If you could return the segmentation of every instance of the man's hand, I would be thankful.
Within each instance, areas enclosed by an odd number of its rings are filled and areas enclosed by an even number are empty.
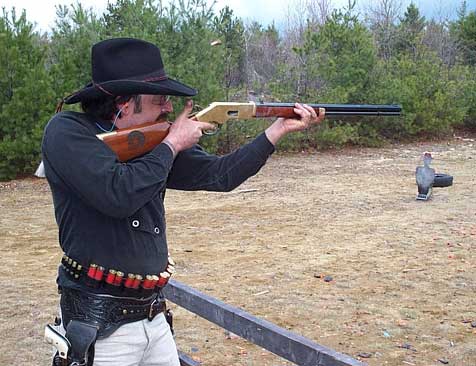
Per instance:
[[[304,130],[308,128],[312,125],[320,123],[325,118],[325,108],[319,108],[319,116],[313,108],[306,104],[295,103],[294,112],[301,117],[299,119],[285,118],[279,118],[265,131],[266,135],[272,144],[275,145],[281,137],[291,132]]]
[[[212,130],[216,127],[212,124],[204,122],[200,122],[189,118],[188,117],[192,110],[193,104],[191,100],[188,100],[183,110],[173,123],[171,124],[168,135],[162,142],[167,144],[174,151],[174,155],[197,144],[202,135],[204,130]]]

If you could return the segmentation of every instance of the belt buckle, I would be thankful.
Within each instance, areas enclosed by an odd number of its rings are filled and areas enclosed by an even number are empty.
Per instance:
[[[152,321],[156,314],[152,314],[154,313],[154,306],[158,301],[156,297],[153,302],[150,305],[148,315],[148,320],[151,321]]]

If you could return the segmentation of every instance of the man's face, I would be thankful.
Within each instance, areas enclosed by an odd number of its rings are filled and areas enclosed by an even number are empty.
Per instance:
[[[171,102],[167,96],[159,95],[141,95],[140,98],[133,98],[122,106],[121,118],[118,118],[116,122],[116,126],[121,129],[150,122],[162,121],[166,121],[168,113],[173,112],[173,107]]]

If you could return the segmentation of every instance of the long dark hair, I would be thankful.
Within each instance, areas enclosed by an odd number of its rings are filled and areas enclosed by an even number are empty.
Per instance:
[[[113,96],[105,95],[97,98],[89,99],[85,99],[81,100],[81,109],[86,113],[92,116],[97,119],[108,120],[112,120],[119,111],[118,105],[126,102],[133,98],[135,102],[134,112],[138,114],[141,110],[141,95],[119,96]]]

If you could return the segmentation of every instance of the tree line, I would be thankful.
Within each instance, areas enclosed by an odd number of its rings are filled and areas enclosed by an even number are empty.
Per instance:
[[[476,128],[476,12],[467,10],[466,1],[461,2],[456,19],[426,20],[414,3],[403,9],[400,0],[379,0],[363,11],[357,11],[355,1],[342,8],[333,8],[331,0],[296,0],[286,15],[286,24],[278,30],[274,24],[264,26],[256,22],[245,23],[227,6],[218,12],[204,0],[175,0],[165,6],[160,0],[119,0],[109,4],[103,14],[97,14],[81,5],[58,6],[55,23],[50,32],[44,33],[37,31],[25,12],[18,13],[15,8],[1,10],[0,27],[0,181],[33,172],[41,158],[40,147],[44,127],[52,115],[59,99],[80,88],[90,81],[90,49],[93,44],[103,39],[114,37],[136,37],[155,43],[160,47],[168,74],[198,89],[200,94],[193,99],[198,109],[213,101],[298,101],[320,103],[354,103],[401,104],[405,112],[401,118],[382,118],[346,120],[329,120],[317,127],[285,138],[278,146],[279,150],[295,151],[348,145],[377,146],[389,140],[407,140],[447,135],[457,128]],[[218,135],[201,139],[209,151],[223,153],[231,150],[264,129],[267,120],[227,123]],[[180,110],[183,100],[176,100],[176,110]]]

